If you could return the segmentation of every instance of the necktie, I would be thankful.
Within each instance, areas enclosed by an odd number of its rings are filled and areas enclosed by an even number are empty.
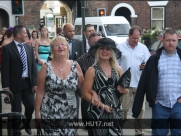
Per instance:
[[[23,64],[23,71],[27,70],[26,69],[26,58],[25,51],[22,44],[18,44],[19,47],[21,47],[20,52],[21,59]]]
[[[70,40],[68,41],[69,45],[69,59],[72,59],[72,40]]]

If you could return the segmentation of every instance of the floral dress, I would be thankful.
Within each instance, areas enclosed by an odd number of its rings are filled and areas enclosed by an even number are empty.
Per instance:
[[[68,122],[71,120],[77,119],[77,103],[75,95],[75,92],[77,88],[78,82],[78,78],[76,66],[76,61],[72,61],[71,71],[67,77],[67,78],[63,80],[57,76],[54,72],[50,62],[47,62],[47,72],[45,90],[45,94],[42,101],[41,109],[42,127],[44,131],[44,135],[63,135],[61,136],[68,135],[76,135],[77,129],[75,128],[68,128]]]

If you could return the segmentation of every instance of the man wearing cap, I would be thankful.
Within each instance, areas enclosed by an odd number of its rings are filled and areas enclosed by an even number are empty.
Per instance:
[[[150,56],[150,54],[146,46],[139,42],[139,39],[141,34],[141,30],[139,26],[132,26],[132,27],[129,31],[129,38],[123,43],[122,43],[116,47],[122,52],[122,56],[119,60],[119,63],[123,70],[124,73],[130,66],[131,74],[131,80],[129,89],[129,93],[125,95],[123,95],[121,99],[123,108],[124,110],[124,118],[127,119],[127,114],[130,108],[131,108],[132,100],[132,96],[135,96],[138,84],[143,68],[144,68],[147,61]],[[143,135],[141,121],[140,119],[144,116],[145,106],[145,100],[143,103],[142,111],[139,116],[137,121],[136,119],[135,122],[135,135]]]

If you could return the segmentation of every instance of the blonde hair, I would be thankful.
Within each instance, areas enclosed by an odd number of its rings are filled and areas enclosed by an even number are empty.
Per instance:
[[[49,31],[47,27],[45,26],[44,26],[39,30],[42,31],[42,29],[46,29],[47,31],[47,37],[49,40]]]
[[[115,52],[114,51],[111,47],[111,56],[109,60],[111,67],[113,68],[117,75],[119,75],[119,68],[117,67],[119,67]],[[93,66],[94,66],[98,64],[100,60],[99,58],[99,54],[100,46],[96,51],[95,56],[95,60]]]
[[[53,52],[54,44],[55,41],[61,41],[66,43],[68,51],[67,55],[67,59],[69,59],[69,47],[68,43],[65,38],[66,37],[59,36],[57,36],[53,38],[50,43],[51,53],[51,58],[54,59],[55,57]]]

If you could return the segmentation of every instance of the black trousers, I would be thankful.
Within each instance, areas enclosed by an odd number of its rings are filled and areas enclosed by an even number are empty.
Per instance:
[[[87,111],[89,106],[89,102],[84,99],[81,99],[81,111],[83,123],[84,121],[86,125],[86,121],[89,119],[91,119],[89,116]],[[89,129],[85,127],[85,128],[88,132],[88,134],[89,136],[93,136],[94,134],[92,129]]]
[[[24,115],[25,115],[27,119],[26,122],[27,120],[27,126],[25,127],[29,128],[31,126],[29,126],[32,116],[32,115],[34,111],[34,103],[35,105],[34,92],[32,91],[32,87],[30,83],[30,79],[28,78],[24,79],[21,79],[21,85],[20,90],[19,90],[15,92],[13,92],[14,97],[14,101],[11,104],[11,111],[13,112],[17,112],[21,113],[22,111],[22,102],[25,108],[25,112]],[[21,121],[19,117],[14,117],[12,121],[12,124],[13,128],[17,128],[18,129],[13,129],[13,135],[21,135],[20,129],[19,131],[18,128],[20,127],[21,123]]]

